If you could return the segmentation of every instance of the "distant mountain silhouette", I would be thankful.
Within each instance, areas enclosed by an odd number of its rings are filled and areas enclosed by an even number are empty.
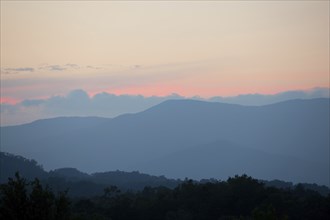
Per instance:
[[[326,172],[326,167],[320,163],[314,163],[296,157],[276,154],[267,153],[257,149],[243,147],[224,141],[218,141],[210,144],[205,144],[191,148],[184,149],[156,159],[152,161],[147,162],[143,168],[144,172],[151,173],[161,173],[167,176],[178,178],[186,176],[195,179],[215,177],[225,179],[235,174],[241,175],[247,173],[252,176],[257,176],[266,179],[274,179],[295,180],[295,182],[310,182],[311,178],[317,182],[322,182],[323,178],[320,174],[321,171]],[[317,170],[320,172],[315,172]]]
[[[185,177],[204,178],[212,174],[214,178],[224,178],[237,173],[230,173],[248,170],[255,174],[255,178],[270,179],[279,178],[287,181],[316,183],[329,185],[329,99],[320,98],[307,100],[292,100],[265,106],[248,106],[187,100],[176,100],[166,101],[143,112],[123,115],[112,119],[78,118],[74,120],[67,118],[68,122],[61,125],[56,121],[65,119],[53,119],[35,122],[28,125],[1,127],[1,149],[13,153],[36,159],[42,163],[46,169],[54,169],[60,167],[74,167],[87,172],[103,171],[119,169],[129,171],[138,170],[142,172],[149,171],[156,175],[166,174],[170,177]]]
[[[19,171],[21,175],[22,176],[30,180],[32,180],[36,177],[41,178],[46,178],[48,174],[47,173],[47,172],[43,170],[42,166],[37,163],[37,161],[27,159],[21,156],[11,154],[2,152],[0,152],[0,184],[3,183],[7,182],[8,178],[10,177],[14,177],[15,172]]]
[[[83,197],[100,196],[104,194],[104,188],[111,186],[116,186],[121,190],[125,191],[127,190],[132,191],[142,190],[146,187],[166,187],[172,189],[187,180],[173,179],[169,179],[163,176],[154,176],[138,172],[138,171],[129,172],[119,171],[110,171],[106,172],[89,174],[82,172],[75,168],[62,168],[46,172],[38,162],[32,159],[31,160],[20,156],[2,152],[0,152],[0,184],[6,183],[9,178],[14,178],[16,172],[19,172],[21,176],[29,180],[33,180],[37,177],[44,184],[46,184],[54,190],[59,191],[69,190],[68,192],[71,197]],[[278,188],[288,188],[293,189],[297,186],[290,182],[286,182],[279,180],[266,181],[264,180],[258,180],[268,186],[272,186]],[[314,190],[322,195],[326,196],[330,193],[330,189],[328,187],[315,184],[298,183],[306,189]],[[210,179],[203,179],[199,181],[194,180],[195,183],[214,183],[219,180],[212,178]]]
[[[112,171],[89,174],[80,171],[74,168],[61,168],[48,172],[44,171],[41,165],[34,160],[27,159],[21,156],[0,152],[0,184],[8,182],[8,178],[14,178],[16,171],[23,177],[29,180],[33,180],[36,178],[40,179],[43,183],[48,185],[56,191],[60,191],[69,190],[69,195],[74,197],[102,195],[104,193],[104,189],[109,186],[116,186],[123,190],[142,190],[145,186],[155,187],[162,186],[172,188],[176,187],[182,181],[165,178],[164,176],[154,176],[137,172],[137,171],[132,172],[116,171]]]
[[[49,175],[53,177],[63,177],[67,179],[67,180],[74,181],[78,181],[91,178],[90,177],[90,175],[86,173],[84,173],[75,168],[62,168],[54,170],[53,170],[49,172]]]

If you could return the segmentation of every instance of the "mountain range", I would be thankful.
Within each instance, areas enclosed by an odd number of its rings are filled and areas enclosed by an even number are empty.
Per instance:
[[[164,175],[171,178],[216,178],[225,179],[229,176],[246,173],[260,179],[279,179],[295,182],[316,183],[329,186],[329,99],[325,98],[304,100],[291,100],[263,106],[248,106],[191,100],[169,100],[148,109],[139,113],[122,115],[111,119],[94,117],[65,117],[41,120],[24,125],[1,127],[1,150],[37,160],[48,170],[63,167],[75,167],[85,172],[100,172],[110,170],[138,171],[157,175]]]
[[[50,172],[45,171],[39,163],[32,159],[28,159],[18,155],[8,154],[10,153],[0,152],[0,185],[7,183],[9,177],[15,179],[15,174],[18,172],[20,176],[24,178],[28,181],[32,181],[38,178],[41,182],[57,192],[67,191],[69,196],[83,198],[104,195],[104,189],[114,187],[122,191],[137,192],[152,187],[164,187],[172,189],[185,182],[194,181],[192,182],[201,184],[212,183],[220,182],[218,180],[213,178],[209,179],[203,179],[199,181],[188,179],[183,180],[179,179],[169,179],[163,176],[155,176],[135,171],[131,172],[119,171],[120,170],[113,171],[101,172],[89,174],[82,172],[75,168],[61,168],[49,171]],[[305,189],[309,189],[315,191],[324,196],[327,196],[330,192],[330,188],[314,184],[300,183],[295,185],[291,182],[287,182],[279,180],[273,180],[269,181],[263,180],[257,180],[266,186],[287,189],[293,189],[299,185],[303,186]]]

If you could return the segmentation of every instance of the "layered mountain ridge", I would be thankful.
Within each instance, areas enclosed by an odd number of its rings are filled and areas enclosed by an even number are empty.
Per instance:
[[[45,166],[46,170],[55,169],[61,167],[75,167],[85,172],[98,172],[116,169],[130,171],[137,170],[156,175],[165,175],[171,178],[220,178],[225,179],[230,175],[246,173],[260,179],[280,179],[296,182],[308,182],[329,185],[329,99],[321,98],[306,100],[292,100],[264,106],[249,106],[188,100],[173,100],[167,101],[139,113],[122,115],[112,119],[102,118],[58,118],[39,121],[25,125],[5,127],[1,127],[1,150],[35,159]],[[62,119],[62,123],[57,122]]]

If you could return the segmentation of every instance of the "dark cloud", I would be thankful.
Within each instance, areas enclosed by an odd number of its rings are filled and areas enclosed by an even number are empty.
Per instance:
[[[249,105],[257,105],[255,106],[271,104],[278,102],[294,99],[300,99],[323,98],[329,98],[330,96],[330,89],[328,88],[314,88],[308,91],[296,90],[295,90],[278,93],[273,95],[255,94],[247,94],[229,97],[223,97],[219,96],[210,98],[210,101],[230,103],[234,104]]]
[[[89,97],[86,91],[85,91],[81,89],[76,89],[78,90],[74,90],[70,92],[67,96],[68,99],[79,100],[88,100],[89,98]]]
[[[132,68],[137,69],[139,69],[143,67],[140,65],[133,65]]]
[[[81,67],[79,65],[75,64],[67,63],[69,64],[63,65],[69,68],[79,69]]]
[[[56,71],[62,71],[72,69],[78,69],[81,67],[77,64],[67,63],[69,64],[61,65],[45,65],[39,68],[39,69],[43,70]]]
[[[40,67],[40,69],[44,69],[52,71],[62,71],[67,69],[67,67],[59,65],[48,65],[46,66]]]
[[[68,70],[75,70],[83,68],[99,70],[97,69],[103,69],[100,67],[98,67],[90,65],[85,66],[81,66],[77,64],[72,63],[68,63],[63,65],[53,64],[52,65],[44,64],[36,68],[30,67],[9,68],[1,68],[1,73],[4,74],[13,74],[21,72],[33,72],[36,70],[42,70],[55,71],[53,72],[59,71],[57,72]]]
[[[55,116],[66,115],[89,116],[96,115],[94,116],[110,117],[114,117],[124,113],[133,113],[138,112],[144,110],[165,100],[170,98],[162,97],[146,97],[138,95],[118,95],[110,94],[105,92],[97,94],[90,98],[87,93],[83,90],[75,90],[70,92],[67,96],[60,96],[52,97],[46,100],[42,105],[47,113]]]
[[[5,74],[8,74],[22,72],[32,72],[36,69],[29,67],[22,67],[18,68],[7,68],[1,69],[1,72]]]
[[[1,106],[0,111],[1,114],[8,114],[13,115],[17,113],[19,113],[18,110],[18,109],[17,105],[13,105],[6,103],[1,103],[0,106]],[[3,119],[5,119],[5,117],[0,117]]]
[[[78,89],[71,92],[65,96],[53,96],[47,99],[36,99],[25,100],[20,103],[14,105],[8,104],[1,104],[1,119],[2,117],[1,125],[18,124],[26,123],[37,119],[64,116],[96,116],[112,118],[125,113],[135,113],[145,110],[166,100],[173,99],[184,99],[186,98],[174,93],[165,97],[159,97],[155,96],[149,97],[145,97],[141,95],[120,95],[110,94],[105,92],[99,93],[91,97],[83,90]],[[330,97],[330,92],[329,88],[316,88],[308,91],[289,91],[273,95],[251,94],[228,97],[214,97],[207,99],[197,96],[190,98],[190,99],[246,105],[264,105],[292,99],[326,98]]]
[[[21,102],[21,105],[28,107],[31,106],[39,105],[45,103],[45,100],[37,99],[28,100],[30,99],[26,100],[25,100]]]
[[[87,65],[86,68],[91,69],[103,69],[101,67],[91,66],[93,65]]]

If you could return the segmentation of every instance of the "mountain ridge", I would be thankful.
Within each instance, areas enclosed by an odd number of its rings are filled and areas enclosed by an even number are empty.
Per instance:
[[[143,163],[154,160],[155,158],[173,153],[181,149],[202,145],[218,140],[233,142],[241,147],[261,149],[272,155],[280,153],[289,156],[295,156],[303,160],[307,160],[315,164],[321,162],[327,165],[310,173],[320,173],[323,183],[328,184],[329,144],[329,99],[321,98],[322,99],[298,100],[287,101],[264,106],[243,106],[230,104],[185,100],[167,101],[140,113],[127,114],[105,121],[94,127],[77,128],[57,135],[39,137],[37,133],[32,133],[37,139],[24,139],[23,135],[18,135],[6,128],[1,128],[1,146],[6,151],[37,159],[48,169],[54,169],[60,167],[76,167],[84,171],[105,171],[110,169],[133,170],[140,169]],[[85,164],[85,160],[92,160],[92,164]]]
[[[170,179],[162,175],[160,176],[156,176],[138,172],[139,171],[128,172],[116,170],[116,171],[99,172],[88,174],[81,171],[75,168],[60,168],[46,172],[38,162],[32,159],[28,159],[21,156],[3,152],[0,152],[0,162],[2,166],[0,166],[0,184],[6,183],[9,178],[14,178],[16,172],[19,172],[20,176],[30,181],[38,178],[42,183],[47,185],[56,191],[68,190],[69,195],[72,197],[83,197],[101,196],[104,192],[105,187],[116,186],[123,190],[135,191],[142,190],[146,187],[166,187],[171,189],[188,180],[188,179],[183,180],[179,179]],[[268,186],[285,189],[292,189],[297,186],[293,183],[275,179],[270,181],[260,180],[258,181]],[[300,183],[298,185],[302,185],[306,189],[310,189],[319,193],[324,196],[330,195],[330,188],[323,185]],[[212,183],[225,180],[219,180],[212,178],[207,179],[195,180],[189,180],[198,183]]]

